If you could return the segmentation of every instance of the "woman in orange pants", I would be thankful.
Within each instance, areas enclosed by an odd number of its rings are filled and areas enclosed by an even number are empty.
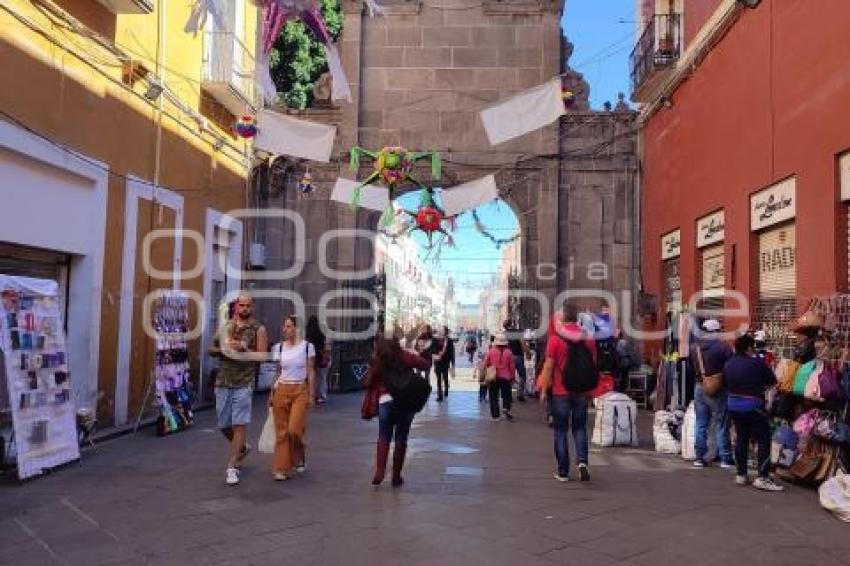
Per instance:
[[[313,407],[315,375],[315,350],[313,345],[299,336],[296,316],[289,316],[284,320],[283,329],[284,340],[273,348],[272,353],[279,366],[278,377],[274,385],[270,401],[274,417],[276,432],[276,442],[272,470],[274,479],[280,481],[290,479],[295,472],[302,473],[306,470],[306,455],[305,440],[307,409]]]

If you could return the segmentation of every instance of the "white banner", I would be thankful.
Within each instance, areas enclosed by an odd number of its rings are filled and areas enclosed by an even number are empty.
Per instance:
[[[361,188],[361,196],[358,206],[367,209],[379,211],[384,211],[389,203],[389,192],[387,188],[373,185],[366,185]],[[342,178],[338,178],[336,182],[330,198],[331,200],[347,204],[351,204],[354,196],[356,187],[361,184],[360,182]]]
[[[322,162],[329,162],[332,152],[337,127],[298,119],[268,110],[259,110],[257,117],[258,132],[254,140],[254,147],[276,155],[285,155]]]
[[[440,196],[443,208],[446,216],[454,216],[463,212],[469,210],[498,198],[498,189],[493,175],[488,175],[482,178],[459,185],[442,191]]]
[[[75,407],[72,399],[68,359],[57,293],[58,286],[55,281],[0,275],[0,346],[3,352],[7,386],[12,414],[19,479],[23,479],[41,474],[45,470],[79,458],[79,451]]]
[[[545,83],[514,95],[514,96],[481,111],[480,115],[489,140],[491,145],[495,145],[539,129],[553,122],[565,113],[560,76]]]

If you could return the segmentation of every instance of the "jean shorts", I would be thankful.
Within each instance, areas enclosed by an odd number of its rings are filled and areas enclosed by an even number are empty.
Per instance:
[[[224,429],[229,428],[235,425],[245,425],[249,424],[251,420],[252,398],[253,389],[249,387],[240,388],[215,387],[217,421],[219,429]]]

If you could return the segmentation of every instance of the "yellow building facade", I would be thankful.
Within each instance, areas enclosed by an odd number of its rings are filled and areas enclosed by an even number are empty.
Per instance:
[[[208,361],[202,354],[209,342],[215,306],[225,293],[239,288],[244,239],[241,221],[228,213],[246,207],[246,188],[252,163],[251,143],[233,134],[231,125],[240,115],[255,113],[259,97],[254,76],[258,11],[251,0],[224,0],[224,21],[207,20],[194,35],[183,30],[190,17],[190,1],[160,0],[3,0],[0,9],[0,273],[56,279],[62,291],[74,396],[78,407],[96,408],[101,427],[132,423],[144,409],[144,399],[151,380],[155,346],[143,331],[144,298],[159,288],[179,288],[193,293],[193,322],[204,327],[190,346],[195,387],[203,397],[212,391],[200,376],[208,374]],[[0,427],[10,402],[0,394]]]

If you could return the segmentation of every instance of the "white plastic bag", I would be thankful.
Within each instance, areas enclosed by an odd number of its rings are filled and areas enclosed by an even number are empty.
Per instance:
[[[273,454],[274,452],[276,441],[276,433],[273,413],[271,408],[270,408],[258,442],[258,451],[267,454]]]
[[[679,454],[681,449],[679,441],[671,434],[669,426],[670,421],[675,422],[676,418],[674,414],[666,411],[657,411],[654,416],[653,435],[656,453]]]
[[[850,475],[845,474],[839,470],[835,476],[823,482],[819,488],[819,496],[820,504],[826,509],[830,511],[839,519],[846,522],[850,522]]]

